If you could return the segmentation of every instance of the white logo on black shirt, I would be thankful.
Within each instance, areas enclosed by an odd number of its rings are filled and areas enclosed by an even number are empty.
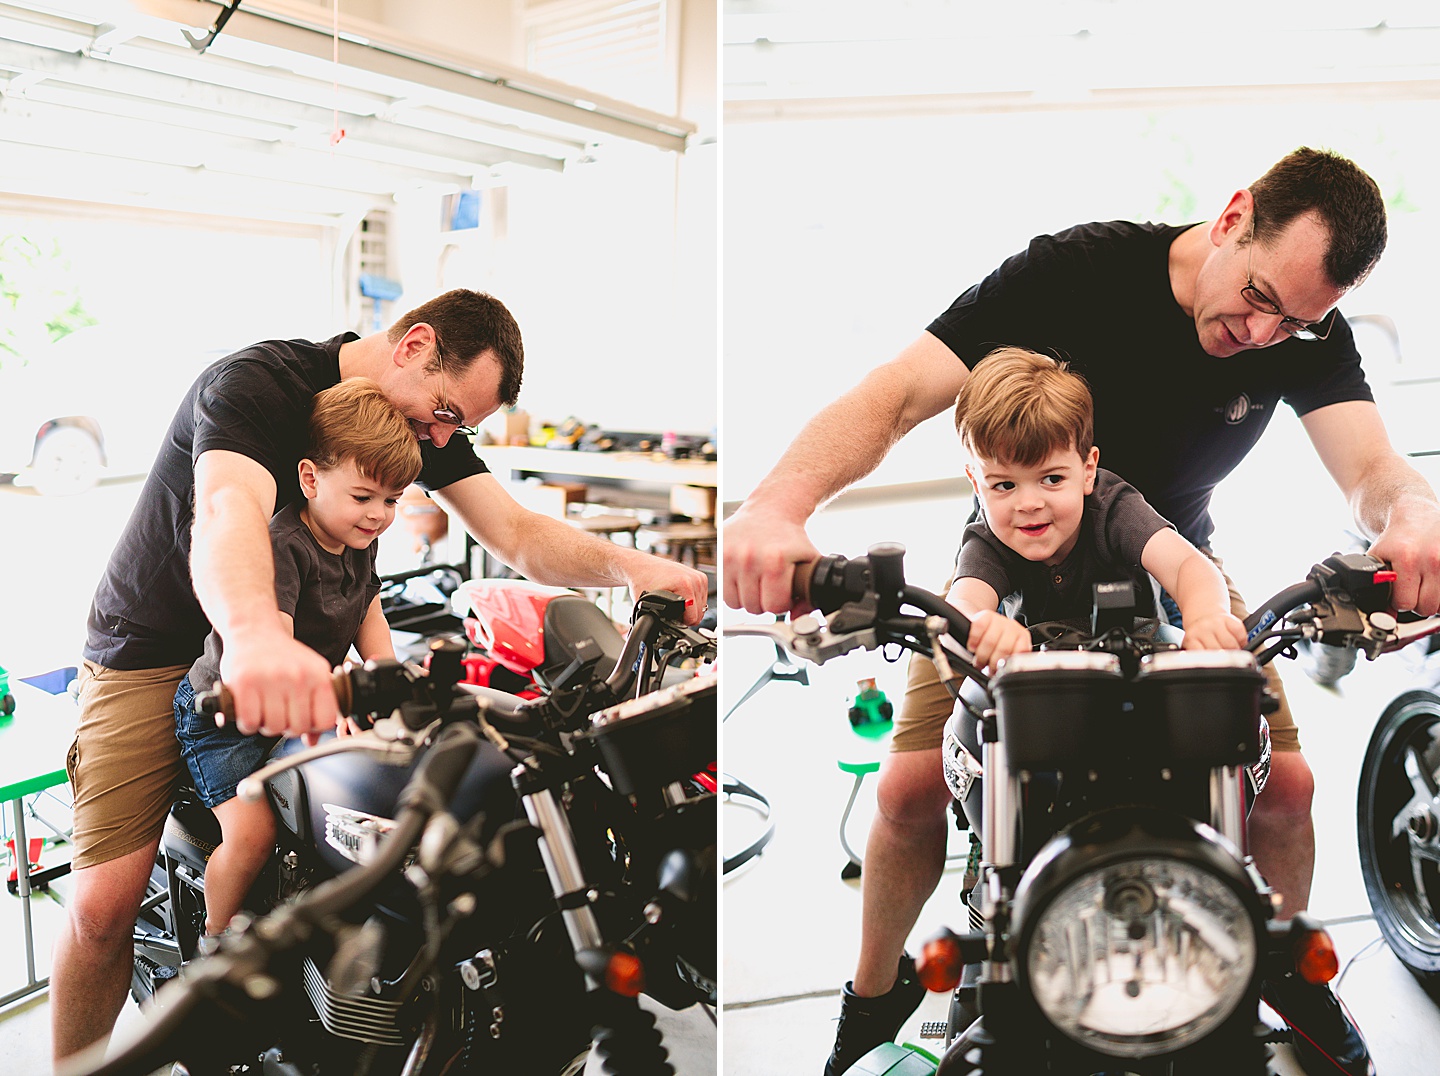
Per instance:
[[[1252,408],[1252,404],[1247,394],[1243,393],[1229,402],[1224,409],[1225,422],[1230,425],[1238,425],[1244,422]]]

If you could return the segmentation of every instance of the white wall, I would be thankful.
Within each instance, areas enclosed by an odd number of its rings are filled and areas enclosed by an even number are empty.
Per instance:
[[[482,191],[481,227],[466,233],[441,233],[439,199],[422,195],[397,202],[393,217],[404,296],[395,306],[402,311],[449,287],[487,289],[507,303],[520,323],[526,346],[526,375],[519,406],[537,419],[559,422],[572,415],[603,428],[708,433],[717,426],[717,213],[718,179],[715,0],[673,0],[670,18],[679,20],[678,113],[701,129],[683,156],[612,139],[560,174],[513,175],[504,189]]]

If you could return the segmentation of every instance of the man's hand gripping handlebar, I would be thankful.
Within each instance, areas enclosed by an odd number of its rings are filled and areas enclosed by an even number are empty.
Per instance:
[[[757,635],[767,637],[792,654],[818,664],[858,649],[875,649],[890,642],[932,656],[943,655],[942,647],[968,667],[970,655],[962,649],[971,628],[968,619],[940,596],[905,584],[903,564],[904,547],[894,543],[872,545],[866,556],[852,559],[834,555],[795,565],[792,589],[797,606],[817,609],[826,619],[807,613],[788,622],[741,625],[725,628],[726,636]]]

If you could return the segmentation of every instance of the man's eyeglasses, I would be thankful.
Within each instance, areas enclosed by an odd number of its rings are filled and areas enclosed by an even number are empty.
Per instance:
[[[476,431],[474,427],[466,425],[465,421],[462,415],[448,406],[448,394],[445,388],[445,380],[443,368],[443,354],[438,335],[435,335],[434,342],[437,366],[440,373],[441,387],[441,406],[434,408],[432,413],[437,421],[455,427],[458,434],[473,435]]]
[[[1253,255],[1255,244],[1253,217],[1249,258],[1247,265],[1247,285],[1240,290],[1242,296],[1252,308],[1266,314],[1281,316],[1280,327],[1293,337],[1306,341],[1325,340],[1331,332],[1338,308],[1332,310],[1322,322],[1308,323],[1286,316],[1278,304],[1255,286],[1252,277]]]

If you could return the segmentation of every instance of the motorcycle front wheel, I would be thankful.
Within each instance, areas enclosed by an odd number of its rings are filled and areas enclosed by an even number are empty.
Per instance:
[[[1437,792],[1437,776],[1440,772],[1440,694],[1418,689],[1395,698],[1383,712],[1372,735],[1360,774],[1357,810],[1360,862],[1368,898],[1383,936],[1394,953],[1431,994],[1440,997],[1440,833],[1440,823],[1431,807]]]

